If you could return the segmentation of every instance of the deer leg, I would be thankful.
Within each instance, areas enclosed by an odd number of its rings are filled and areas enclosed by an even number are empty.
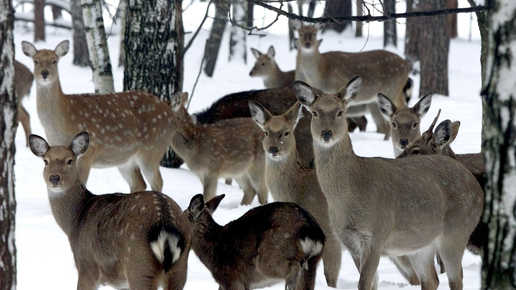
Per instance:
[[[251,204],[253,200],[256,193],[251,184],[248,176],[244,175],[235,179],[244,193],[244,195],[241,202],[241,205],[247,205]]]
[[[433,244],[409,256],[410,261],[418,275],[421,282],[421,286],[422,290],[434,290],[438,288],[439,282],[436,270],[435,269],[434,262],[435,250]]]
[[[385,134],[384,140],[388,140],[390,136],[390,126],[384,118],[381,113],[378,106],[375,101],[375,103],[371,103],[367,105],[368,108],[376,125],[377,129],[377,132]]]
[[[358,285],[358,290],[366,290],[377,289],[377,278],[376,274],[379,263],[380,253],[376,246],[371,245],[368,246],[368,250],[364,251],[361,258],[360,277]]]
[[[405,279],[412,285],[419,285],[420,283],[418,276],[414,269],[408,256],[396,256],[398,257],[391,256],[393,257],[389,257],[389,258],[393,263]]]
[[[316,274],[317,266],[318,263],[321,258],[320,256],[314,256],[316,257],[311,257],[307,262],[307,268],[301,270],[301,277],[300,277],[297,289],[299,290],[310,289],[314,289],[315,283]],[[329,286],[332,287],[336,287],[336,285],[334,286]]]
[[[327,238],[324,248],[322,257],[324,266],[324,273],[327,283],[328,287],[336,287],[339,272],[341,264],[342,249],[341,248],[340,242],[330,229],[329,231],[327,230],[324,231]]]
[[[203,192],[205,201],[209,201],[210,200],[216,196],[217,182],[217,177],[208,175],[203,178],[202,183],[203,181]]]
[[[290,263],[289,271],[286,277],[285,288],[285,290],[296,290],[296,287],[298,283],[300,271],[302,270],[300,265],[297,261],[295,262]]]
[[[449,282],[449,286],[451,290],[463,290],[463,275],[461,262],[465,248],[466,241],[463,242],[459,239],[455,239],[452,237],[445,237],[440,242],[438,248],[438,252],[444,264]]]
[[[83,268],[87,268],[87,269],[83,271],[79,270],[78,277],[77,290],[96,290],[98,285],[98,274],[94,269],[96,268],[92,267],[85,267]]]
[[[146,189],[146,185],[139,168],[135,164],[129,163],[118,167],[119,171],[124,179],[126,180],[130,187],[130,192],[132,193],[136,192],[143,191]]]
[[[23,106],[19,104],[18,109],[18,121],[22,124],[26,138],[26,145],[28,148],[29,144],[29,137],[31,133],[30,116]]]

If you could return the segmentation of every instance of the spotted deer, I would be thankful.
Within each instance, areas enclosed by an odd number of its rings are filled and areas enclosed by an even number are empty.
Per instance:
[[[161,287],[169,290],[182,289],[185,283],[187,271],[187,263],[191,240],[191,228],[180,207],[170,198],[162,193],[150,191],[130,194],[113,194],[93,195],[79,179],[78,158],[88,150],[89,136],[85,131],[76,135],[68,146],[51,146],[41,137],[33,134],[29,138],[30,148],[35,155],[43,159],[45,163],[43,175],[47,186],[49,200],[53,216],[60,227],[68,237],[78,273],[77,290],[96,290],[101,284],[108,284],[118,289],[157,289]]]
[[[347,131],[346,110],[349,102],[356,97],[361,85],[361,77],[354,77],[343,90],[333,94],[325,93],[302,82],[295,82],[298,100],[312,113],[311,131],[313,138],[316,172],[319,183],[328,201],[330,215],[337,234],[350,253],[360,274],[358,290],[377,289],[376,273],[380,256],[407,256],[424,289],[436,289],[439,283],[434,265],[434,256],[438,251],[446,268],[450,289],[455,290],[463,289],[461,260],[468,240],[479,220],[483,205],[483,191],[473,175],[459,163],[445,156],[437,155],[414,156],[397,159],[359,157],[353,152],[350,137]]]
[[[389,125],[382,116],[376,103],[376,95],[380,92],[393,97],[393,102],[400,106],[406,102],[402,90],[409,80],[408,75],[411,69],[410,63],[397,55],[385,50],[376,50],[353,53],[338,51],[333,51],[321,53],[319,49],[322,39],[317,39],[318,25],[305,25],[300,22],[295,22],[299,37],[297,41],[297,54],[295,80],[303,81],[313,87],[328,93],[336,93],[343,87],[355,76],[361,76],[363,83],[361,90],[354,99],[349,102],[349,106],[359,105],[354,110],[350,110],[347,116],[351,117],[363,115],[366,110],[370,111],[377,126],[378,132],[385,134],[385,139],[389,138]]]
[[[432,95],[430,94],[423,97],[412,107],[405,106],[397,107],[388,97],[381,93],[379,93],[377,97],[377,102],[381,112],[390,123],[391,133],[394,155],[398,156],[407,146],[421,135],[420,128],[420,122],[423,117],[428,111],[431,105]]]
[[[161,191],[163,182],[159,169],[159,162],[169,146],[172,135],[172,112],[166,103],[160,101],[158,97],[139,91],[131,91],[109,94],[64,94],[61,88],[58,71],[58,61],[67,54],[69,47],[69,40],[64,40],[58,44],[54,50],[43,49],[39,50],[31,43],[23,41],[22,45],[23,53],[33,59],[37,93],[37,111],[47,137],[51,145],[68,144],[76,133],[87,130],[91,135],[90,150],[80,158],[79,163],[80,180],[85,184],[88,178],[90,168],[117,167],[125,180],[129,183],[131,192],[145,190],[146,185],[142,176],[142,172],[153,190]]]
[[[275,201],[294,202],[313,215],[321,227],[327,239],[323,255],[324,270],[328,286],[335,288],[341,263],[341,249],[340,242],[334,233],[329,218],[327,201],[319,186],[314,169],[302,167],[299,162],[298,154],[296,150],[296,142],[294,134],[298,122],[302,115],[302,108],[299,103],[294,104],[289,110],[280,115],[273,115],[259,103],[249,102],[250,110],[253,119],[265,134],[262,143],[265,154],[265,180],[270,193]]]
[[[23,106],[22,102],[23,98],[29,95],[31,90],[34,78],[32,72],[23,64],[15,60],[14,62],[15,74],[15,93],[17,100],[17,115],[18,121],[22,124],[26,138],[26,146],[29,146],[29,137],[31,133],[30,116],[29,114]]]
[[[264,179],[264,155],[261,146],[261,132],[250,118],[236,118],[218,121],[212,124],[198,124],[186,110],[185,105],[188,99],[188,93],[178,93],[171,98],[173,111],[176,117],[174,123],[175,130],[172,139],[172,148],[185,162],[190,169],[201,179],[206,200],[212,199],[216,193],[218,178],[234,178],[245,193],[241,203],[245,205],[250,204],[257,193],[260,204],[267,203],[267,191]]]
[[[314,289],[317,265],[324,249],[325,237],[323,232],[313,217],[306,211],[294,203],[288,203],[276,202],[253,208],[241,217],[223,226],[218,225],[213,218],[212,214],[218,206],[224,195],[217,196],[205,204],[203,195],[199,194],[193,197],[188,208],[185,212],[193,226],[192,243],[192,248],[201,261],[210,271],[213,277],[219,285],[221,290],[240,290],[261,288],[285,281],[285,290],[309,290]]]

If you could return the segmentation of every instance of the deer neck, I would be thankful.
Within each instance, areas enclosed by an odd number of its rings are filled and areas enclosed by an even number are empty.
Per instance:
[[[48,190],[49,200],[54,218],[58,224],[68,237],[70,236],[74,230],[77,230],[80,222],[80,218],[88,202],[93,196],[86,188],[86,187],[77,180],[77,183],[65,190],[59,192]]]
[[[320,63],[322,58],[320,53],[318,49],[317,49],[313,51],[306,51],[301,48],[298,48],[298,52],[297,56],[298,66],[300,66],[304,68],[308,68],[313,69],[318,68],[319,64]]]
[[[217,259],[220,255],[224,256],[226,254],[216,250],[216,247],[219,243],[222,230],[222,227],[216,223],[210,215],[204,212],[194,227],[192,238],[192,247],[194,251],[199,258],[202,262],[208,269],[212,270],[217,268]]]
[[[59,79],[56,80],[56,81],[48,85],[41,85],[36,80],[37,106],[38,115],[43,126],[47,137],[52,144],[67,142],[69,142],[69,139],[63,140],[59,139],[58,136],[64,134],[65,129],[63,127],[70,123],[66,119],[68,116],[67,111],[68,101],[62,91]]]
[[[281,71],[277,64],[275,62],[273,65],[273,70],[263,79],[265,87],[269,88],[273,88],[280,87],[283,85],[283,81],[285,72]]]
[[[293,201],[292,197],[289,193],[296,190],[294,189],[298,186],[296,178],[299,174],[300,164],[299,166],[296,148],[294,143],[294,150],[289,150],[287,154],[280,160],[272,160],[269,156],[265,157],[265,174],[267,185],[275,201]]]
[[[179,156],[187,161],[197,147],[198,140],[200,135],[200,129],[201,127],[194,123],[190,115],[185,118],[176,118],[175,126],[178,128],[175,132],[172,139],[172,146],[174,150]]]

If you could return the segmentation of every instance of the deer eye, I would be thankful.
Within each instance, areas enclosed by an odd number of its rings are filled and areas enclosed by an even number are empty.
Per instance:
[[[266,137],[269,136],[269,132],[268,131],[264,131],[264,134]]]
[[[318,113],[315,111],[313,111],[311,112],[313,117],[318,117]]]
[[[36,60],[34,60],[34,64],[38,64],[40,63]]]
[[[47,159],[44,159],[45,166],[47,166],[49,162],[48,161]]]
[[[419,155],[421,152],[419,148],[415,148],[412,150],[412,154],[415,155]]]
[[[55,60],[51,63],[56,64],[58,62]]]
[[[289,135],[290,133],[291,132],[287,131],[283,133],[283,137],[284,135],[285,137]]]
[[[73,161],[73,159],[69,159],[66,161],[67,165],[71,165]]]
[[[412,128],[415,129],[417,128],[418,124],[418,122],[414,122],[416,123],[413,123]]]
[[[261,65],[264,66],[266,64],[262,62]]]
[[[342,117],[343,113],[342,109],[341,111],[338,111],[337,113],[337,117]]]
[[[397,126],[396,122],[392,122],[391,124],[394,129],[398,128],[397,127]]]

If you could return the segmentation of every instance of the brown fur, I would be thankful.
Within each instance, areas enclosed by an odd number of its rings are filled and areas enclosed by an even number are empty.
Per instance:
[[[18,120],[22,125],[25,133],[26,139],[26,146],[30,146],[28,140],[31,133],[30,116],[26,109],[23,106],[22,102],[23,98],[29,95],[31,90],[34,78],[30,70],[23,64],[15,60],[14,64],[15,72],[15,92],[17,100],[17,112]]]

